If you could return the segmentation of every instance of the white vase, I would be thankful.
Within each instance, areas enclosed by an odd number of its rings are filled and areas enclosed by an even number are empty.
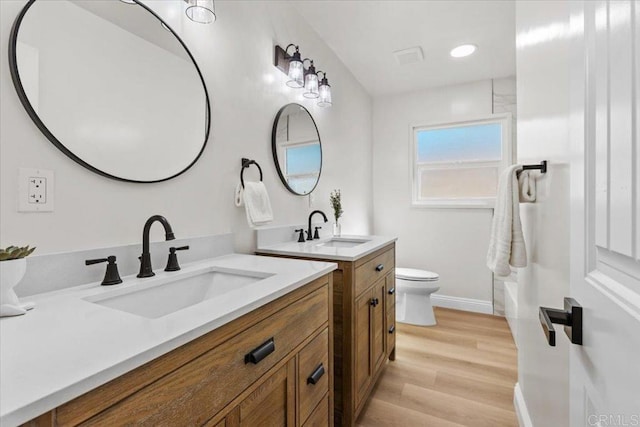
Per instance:
[[[26,258],[21,259],[0,261],[0,317],[7,316],[15,316],[25,314],[27,310],[33,308],[34,304],[32,303],[21,304],[13,288],[22,280],[26,272]]]

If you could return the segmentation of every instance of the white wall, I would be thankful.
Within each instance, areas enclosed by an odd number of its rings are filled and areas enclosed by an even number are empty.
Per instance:
[[[374,155],[373,159],[374,183],[373,197],[374,209],[374,230],[376,234],[398,236],[397,249],[397,266],[431,270],[440,274],[441,291],[437,294],[492,302],[492,274],[485,264],[491,224],[492,209],[439,209],[411,208],[411,182],[409,152],[410,126],[431,123],[442,123],[488,116],[492,114],[492,80],[486,80],[467,84],[437,88],[413,93],[375,98],[373,112]]]
[[[518,161],[535,163],[545,159],[549,161],[549,171],[538,183],[538,196],[535,204],[521,204],[523,230],[528,252],[528,267],[518,270],[518,380],[524,400],[534,426],[560,426],[569,425],[568,349],[570,345],[560,327],[556,347],[548,346],[538,318],[539,306],[562,308],[563,297],[569,296],[569,174],[568,161],[570,150],[568,134],[569,82],[569,59],[568,44],[569,2],[531,1],[520,1],[516,3],[518,123]]]
[[[313,114],[321,135],[324,158],[322,175],[315,193],[315,206],[329,212],[328,195],[333,188],[342,188],[344,204],[343,231],[356,234],[370,233],[371,226],[371,99],[342,63],[287,2],[216,1],[218,21],[211,25],[192,23],[184,17],[182,1],[150,3],[182,37],[201,67],[212,101],[212,131],[207,148],[194,167],[178,178],[158,184],[132,184],[106,179],[79,166],[56,148],[36,129],[19,102],[11,81],[6,57],[10,27],[26,0],[1,0],[0,5],[0,123],[0,247],[15,244],[37,245],[39,254],[140,242],[143,223],[152,214],[163,214],[169,219],[178,237],[235,232],[236,251],[251,252],[255,245],[254,232],[247,227],[244,211],[233,206],[233,191],[239,179],[240,159],[247,156],[261,163],[275,212],[276,224],[298,223],[305,220],[310,210],[308,199],[291,195],[280,182],[271,157],[271,126],[278,108],[289,102],[300,102]],[[304,55],[313,57],[322,70],[326,70],[333,89],[334,106],[327,109],[318,107],[284,84],[286,77],[272,65],[274,44],[286,45],[291,42],[298,43]],[[17,213],[18,170],[21,166],[55,170],[56,176],[55,213]],[[154,230],[154,238],[161,240],[160,230]]]

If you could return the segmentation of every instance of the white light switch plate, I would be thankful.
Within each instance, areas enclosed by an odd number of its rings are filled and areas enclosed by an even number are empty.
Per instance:
[[[54,209],[54,175],[53,171],[49,170],[30,168],[19,168],[19,174],[18,195],[19,199],[18,204],[18,212],[52,212]]]

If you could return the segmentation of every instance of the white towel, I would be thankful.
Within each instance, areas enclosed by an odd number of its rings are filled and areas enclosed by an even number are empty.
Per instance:
[[[239,181],[238,183],[235,190],[234,197],[234,202],[236,207],[241,207],[244,205],[243,198],[243,190],[242,185]]]
[[[522,171],[518,177],[519,193],[519,198],[520,202],[525,203],[532,203],[536,201],[536,180],[532,173],[528,171]]]
[[[501,174],[499,181],[489,246],[487,257],[487,265],[497,276],[508,276],[511,272],[510,265],[514,267],[523,267],[527,266],[526,250],[519,213],[519,187],[516,172],[521,169],[522,165],[513,165]]]
[[[243,192],[243,196],[247,219],[249,226],[253,227],[267,224],[273,220],[273,214],[268,194],[265,186],[263,182],[245,182],[245,187]]]

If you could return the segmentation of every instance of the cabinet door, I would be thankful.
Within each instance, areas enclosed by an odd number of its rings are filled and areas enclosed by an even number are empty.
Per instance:
[[[236,407],[226,418],[226,427],[244,426],[248,427],[263,426],[295,426],[295,357],[285,365],[271,375]]]
[[[371,360],[371,325],[372,291],[366,291],[356,300],[355,309],[355,334],[354,362],[356,407],[365,395],[370,382],[372,373]]]
[[[385,278],[381,278],[374,286],[372,291],[373,295],[372,299],[373,303],[371,306],[371,333],[372,337],[371,348],[371,365],[373,368],[373,372],[376,372],[385,360],[386,338],[385,322],[386,318],[385,307]]]

